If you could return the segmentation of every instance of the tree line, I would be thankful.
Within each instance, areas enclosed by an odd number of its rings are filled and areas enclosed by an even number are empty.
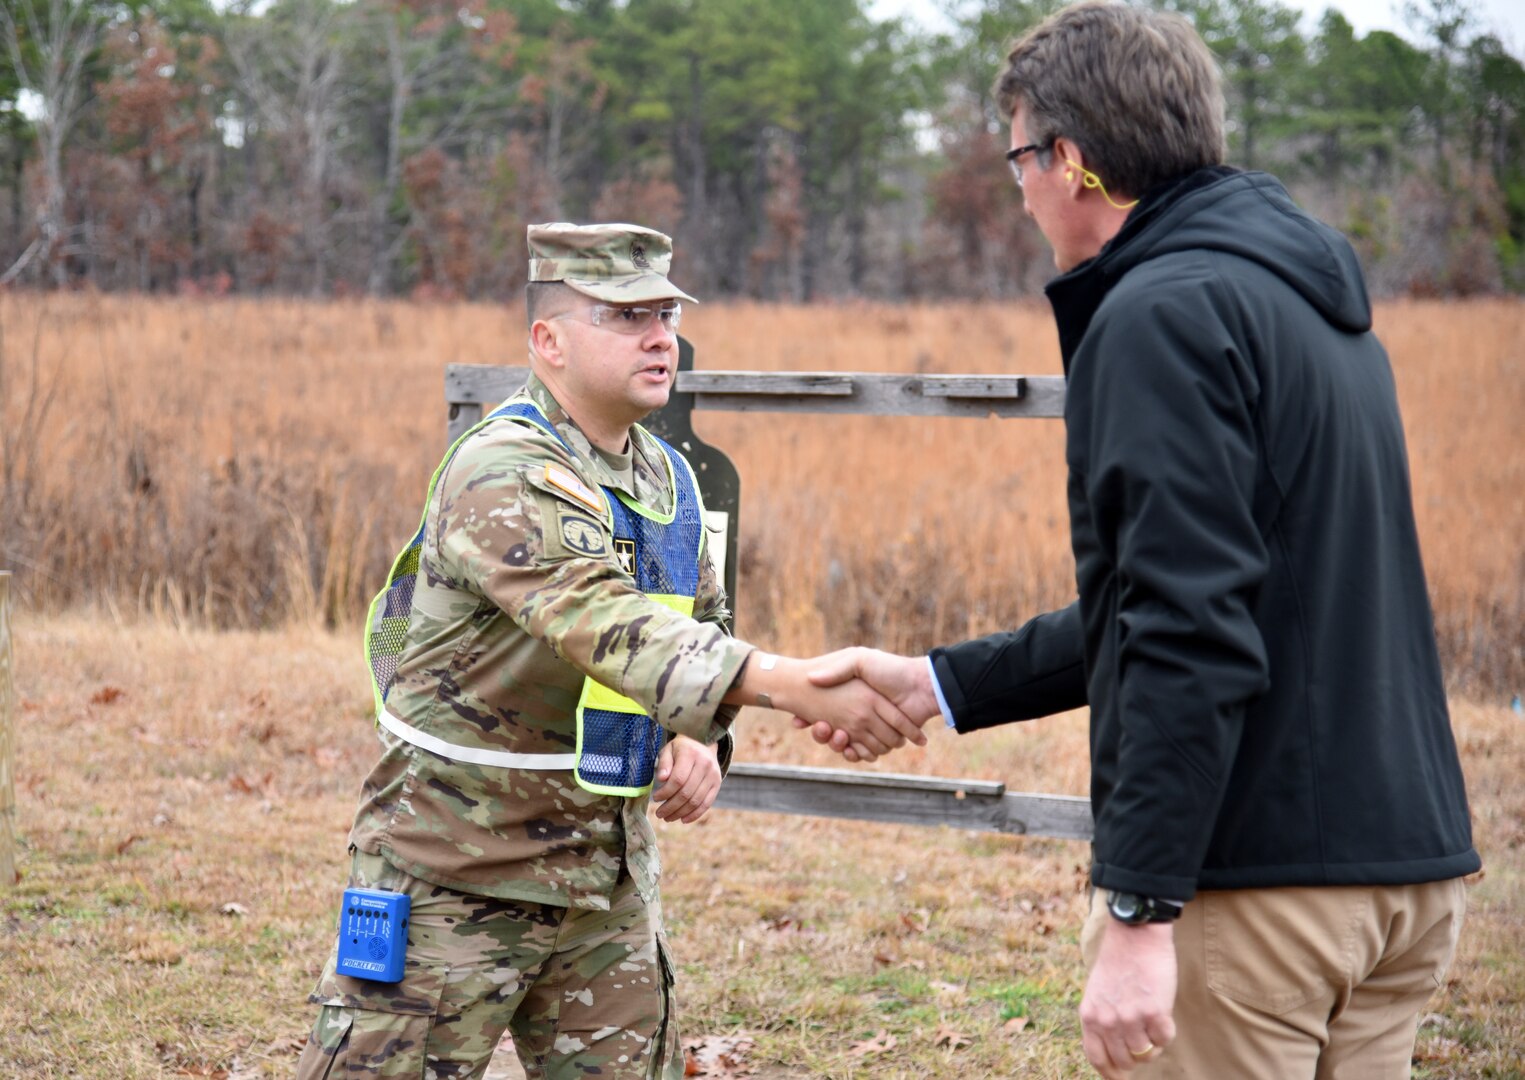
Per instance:
[[[1054,0],[948,0],[952,30],[932,32],[897,18],[875,18],[863,0],[55,0],[0,0],[0,284],[180,292],[511,297],[523,282],[526,222],[628,218],[675,234],[682,281],[703,297],[745,296],[771,299],[1004,297],[1035,291],[1053,271],[1001,159],[1008,133],[988,91],[1009,40],[1059,6]],[[1222,62],[1228,96],[1231,163],[1278,172],[1306,205],[1354,238],[1377,293],[1452,295],[1525,289],[1525,66],[1463,0],[1421,0],[1408,9],[1409,34],[1359,34],[1333,9],[1306,32],[1297,12],[1272,0],[1156,0],[1190,17]]]

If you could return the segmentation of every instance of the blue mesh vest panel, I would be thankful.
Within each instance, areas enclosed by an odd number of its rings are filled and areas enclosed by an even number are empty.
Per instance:
[[[386,587],[373,600],[368,621],[366,652],[378,705],[384,704],[394,678],[405,642],[427,521],[427,508],[437,481],[465,440],[489,422],[504,417],[512,417],[531,421],[567,445],[536,407],[525,403],[510,403],[488,415],[452,444],[432,478],[425,502],[424,518],[414,536],[394,560]]]
[[[641,591],[649,595],[696,597],[699,571],[698,555],[703,534],[702,507],[691,471],[674,448],[652,435],[668,459],[674,483],[674,504],[671,522],[656,521],[628,505],[616,490],[603,488],[611,512],[617,554]],[[427,523],[427,506],[437,483],[465,439],[493,420],[510,418],[527,421],[556,438],[572,454],[568,444],[533,403],[521,401],[505,404],[482,420],[452,445],[431,481],[423,523],[394,561],[387,585],[373,602],[367,635],[367,655],[379,703],[385,702],[403,650]],[[591,789],[649,789],[665,735],[659,725],[635,706],[631,712],[589,707],[580,711],[579,722],[579,758],[576,772],[580,784]]]
[[[703,532],[702,510],[691,473],[676,451],[660,439],[656,439],[669,459],[675,483],[672,522],[658,522],[627,505],[615,490],[605,488],[613,514],[613,532],[617,556],[643,593],[693,598],[697,592],[699,569],[698,555]],[[655,765],[666,735],[661,727],[646,714],[589,707],[582,710],[577,778],[595,789],[639,790],[651,786]]]

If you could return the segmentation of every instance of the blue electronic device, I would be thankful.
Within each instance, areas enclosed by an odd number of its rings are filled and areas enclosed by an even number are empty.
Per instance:
[[[349,888],[344,891],[339,927],[337,974],[380,982],[395,983],[403,977],[411,899],[409,895],[368,888]]]

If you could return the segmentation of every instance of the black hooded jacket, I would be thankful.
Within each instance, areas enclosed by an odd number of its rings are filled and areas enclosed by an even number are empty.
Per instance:
[[[1411,501],[1405,444],[1390,364],[1371,328],[1370,306],[1356,255],[1340,234],[1303,213],[1269,175],[1209,168],[1147,197],[1099,255],[1049,284],[1065,365],[1068,493],[1079,602],[1008,633],[933,651],[933,664],[961,732],[1090,704],[1095,883],[1103,887],[1185,900],[1201,888],[1414,883],[1454,877],[1477,870],[1463,779],[1450,725]]]

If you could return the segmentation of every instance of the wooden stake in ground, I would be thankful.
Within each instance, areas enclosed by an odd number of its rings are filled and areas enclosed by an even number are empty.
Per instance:
[[[14,827],[15,805],[13,774],[13,670],[10,627],[10,573],[0,571],[0,888],[9,888],[17,881],[15,869],[15,834]]]

